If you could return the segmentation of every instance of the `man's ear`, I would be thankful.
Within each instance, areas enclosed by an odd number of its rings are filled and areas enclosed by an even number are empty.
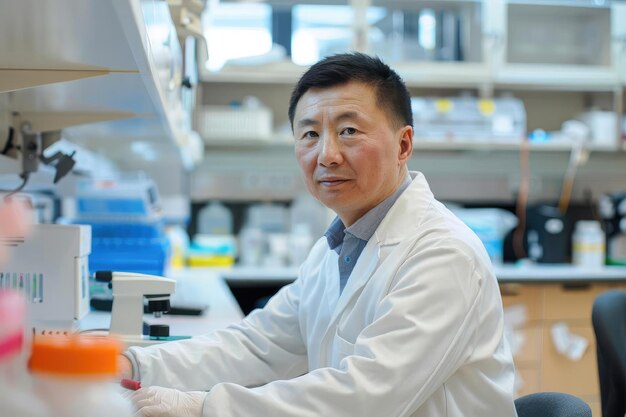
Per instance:
[[[399,133],[400,133],[399,139],[400,143],[398,159],[399,162],[406,162],[411,157],[412,153],[413,127],[408,125],[400,129]]]

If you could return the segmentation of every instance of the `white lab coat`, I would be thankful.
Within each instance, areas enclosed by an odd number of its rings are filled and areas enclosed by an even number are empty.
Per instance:
[[[412,172],[413,181],[392,207],[361,254],[343,292],[339,295],[339,276],[336,252],[329,249],[325,237],[319,240],[302,266],[296,281],[280,290],[264,309],[254,311],[239,324],[201,337],[143,348],[131,348],[143,385],[158,385],[187,390],[210,390],[204,405],[204,416],[284,416],[435,417],[488,416],[511,417],[516,415],[513,403],[514,370],[511,354],[503,339],[503,315],[498,286],[487,255],[478,238],[459,220],[434,198],[423,175]]]

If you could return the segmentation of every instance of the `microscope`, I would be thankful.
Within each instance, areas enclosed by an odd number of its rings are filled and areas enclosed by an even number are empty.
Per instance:
[[[113,291],[113,299],[110,328],[109,332],[116,335],[129,346],[145,346],[174,339],[169,336],[169,326],[163,324],[149,325],[148,335],[144,335],[143,315],[144,311],[144,297],[148,301],[147,310],[157,318],[164,312],[170,312],[170,297],[175,291],[175,280],[153,275],[123,272],[99,271],[95,273],[95,281],[108,282]]]

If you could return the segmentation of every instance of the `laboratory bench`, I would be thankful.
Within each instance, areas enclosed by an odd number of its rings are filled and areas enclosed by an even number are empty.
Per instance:
[[[241,320],[244,315],[232,293],[217,269],[201,268],[197,269],[185,269],[173,270],[167,273],[168,277],[176,280],[176,291],[170,300],[173,306],[189,307],[203,310],[200,315],[163,315],[159,318],[154,318],[152,314],[144,314],[144,321],[153,324],[166,324],[170,326],[170,334],[176,336],[188,336],[201,334],[225,327]],[[92,329],[107,329],[110,324],[111,313],[92,310],[87,316],[80,320],[78,327],[80,331],[88,331]]]
[[[594,299],[601,293],[613,288],[626,289],[626,267],[607,267],[600,269],[583,269],[570,265],[503,265],[494,268],[500,285],[505,314],[507,338],[512,349],[516,366],[517,396],[540,391],[559,391],[577,395],[589,403],[595,416],[600,416],[600,401],[597,371],[595,338],[591,322],[591,312]],[[237,266],[230,268],[201,268],[174,270],[168,276],[177,279],[177,292],[171,302],[196,305],[203,302],[209,307],[198,317],[164,315],[160,320],[147,315],[145,321],[170,325],[172,335],[196,335],[227,326],[240,320],[253,306],[252,299],[270,295],[297,277],[298,267],[248,267]],[[108,313],[90,313],[81,323],[81,328],[108,327]],[[578,347],[578,352],[560,353],[555,346],[559,343],[570,343]],[[560,342],[553,337],[554,331],[560,334]]]

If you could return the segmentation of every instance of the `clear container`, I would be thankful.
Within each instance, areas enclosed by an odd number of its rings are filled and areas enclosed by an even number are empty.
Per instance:
[[[42,336],[35,339],[29,365],[34,378],[35,391],[51,411],[51,417],[129,417],[133,415],[131,404],[122,397],[119,385],[111,383],[118,372],[118,357],[121,351],[121,345],[115,340],[104,337],[88,337],[73,335],[68,337],[50,336]]]
[[[247,213],[246,227],[257,228],[268,234],[273,233],[284,233],[288,231],[289,215],[289,209],[283,205],[268,203],[263,203],[259,204],[254,204],[249,207]]]
[[[232,214],[229,209],[222,204],[216,201],[211,202],[201,209],[198,215],[197,230],[197,234],[218,235],[231,235],[233,231],[233,223]]]
[[[290,230],[293,234],[299,226],[303,224],[307,225],[310,233],[315,240],[323,236],[330,222],[336,216],[332,212],[329,214],[330,209],[326,207],[308,193],[304,193],[295,197],[291,206],[290,215]]]
[[[299,223],[294,226],[289,236],[288,259],[291,266],[300,266],[305,260],[314,242],[314,240],[308,224]]]
[[[267,238],[263,231],[259,228],[251,227],[244,227],[241,231],[239,237],[239,245],[240,249],[239,254],[239,260],[242,265],[249,266],[257,266],[261,265],[263,257],[266,255],[267,249]]]
[[[0,412],[1,416],[22,417],[42,417],[48,415],[44,406],[35,396],[26,368],[24,350],[24,332],[25,304],[23,298],[16,292],[4,290],[0,290]]]
[[[573,241],[572,260],[575,265],[586,268],[602,268],[605,264],[605,235],[598,221],[585,221],[577,221],[572,241]]]

